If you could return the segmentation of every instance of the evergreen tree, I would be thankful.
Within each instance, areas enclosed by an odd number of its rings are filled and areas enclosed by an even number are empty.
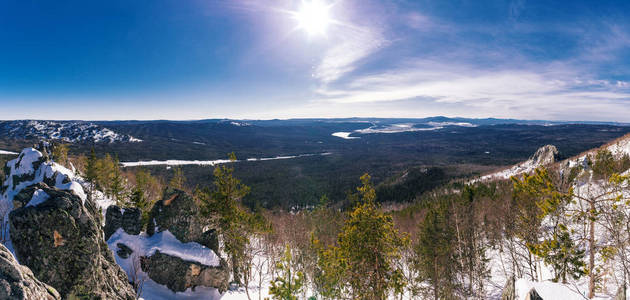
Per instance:
[[[124,204],[124,184],[125,180],[122,175],[118,158],[116,157],[111,164],[112,171],[110,177],[110,183],[109,187],[110,193],[116,202],[121,206]]]
[[[451,212],[453,216],[453,226],[455,233],[457,259],[459,272],[461,272],[462,278],[460,283],[462,286],[462,293],[467,297],[480,297],[483,293],[485,280],[488,276],[487,261],[485,254],[487,247],[487,238],[481,227],[485,225],[479,220],[479,216],[483,214],[478,211],[478,203],[487,191],[485,186],[476,186],[466,185],[463,189],[462,193],[451,198]]]
[[[284,255],[281,262],[277,264],[276,269],[279,274],[271,283],[271,286],[269,292],[273,299],[280,300],[297,300],[300,293],[302,292],[304,284],[304,274],[294,269],[293,255],[288,244],[286,246]]]
[[[395,268],[394,260],[400,259],[401,250],[408,245],[409,241],[407,236],[400,233],[395,228],[391,215],[381,212],[375,203],[376,193],[370,182],[370,176],[366,174],[361,177],[362,186],[357,189],[361,200],[349,215],[338,237],[338,245],[329,247],[321,250],[319,259],[320,275],[319,284],[323,294],[329,297],[337,297],[343,294],[347,294],[354,299],[385,299],[390,293],[400,289],[404,282],[402,282],[401,270]]]
[[[90,185],[90,196],[91,198],[95,187],[98,176],[98,160],[95,153],[95,149],[93,147],[90,152],[90,154],[87,160],[86,174],[85,175],[87,181]]]
[[[552,238],[546,239],[542,242],[534,245],[530,245],[530,251],[536,255],[543,258],[544,262],[552,267],[554,271],[554,281],[558,281],[567,282],[567,276],[577,280],[585,274],[584,268],[585,264],[583,260],[585,255],[584,250],[577,249],[574,244],[567,229],[564,225],[561,225],[555,229]]]
[[[97,160],[96,163],[96,170],[99,170],[96,174],[96,180],[97,186],[103,190],[107,195],[113,197],[111,190],[112,179],[114,175],[114,169],[115,167],[113,158],[108,152],[104,157]]]
[[[584,275],[584,251],[577,248],[570,236],[570,233],[566,225],[571,221],[565,208],[571,202],[574,195],[573,188],[563,189],[561,183],[557,182],[546,168],[540,167],[531,175],[525,175],[522,180],[513,177],[515,199],[533,199],[536,206],[535,215],[531,216],[538,225],[546,218],[553,224],[552,228],[541,235],[543,241],[535,240],[528,241],[527,246],[529,252],[541,258],[544,262],[552,267],[555,275],[553,280],[566,282],[568,276],[577,279]]]
[[[185,186],[186,180],[185,176],[182,169],[179,167],[173,167],[173,176],[170,181],[169,184],[170,187],[180,190],[183,190]]]
[[[424,219],[419,225],[419,232],[417,243],[414,248],[415,256],[412,262],[412,267],[415,268],[420,276],[419,281],[427,281],[430,285],[434,299],[446,299],[453,298],[454,284],[454,279],[457,263],[455,259],[455,251],[456,237],[451,225],[449,223],[449,211],[447,203],[443,201],[434,204],[428,209]]]
[[[131,191],[130,200],[131,205],[140,209],[142,213],[142,222],[144,225],[148,221],[150,209],[151,209],[154,202],[157,198],[157,191],[161,190],[159,182],[150,172],[139,168],[135,174],[135,185]]]
[[[241,181],[233,176],[234,169],[225,165],[221,165],[214,168],[214,190],[205,189],[197,191],[196,195],[201,207],[202,214],[208,218],[218,230],[218,232],[223,242],[224,249],[228,257],[229,262],[232,268],[233,278],[236,283],[242,284],[242,276],[241,271],[244,267],[246,257],[245,253],[246,247],[249,242],[249,235],[256,232],[265,231],[267,224],[263,217],[258,214],[253,214],[243,207],[241,201],[250,191],[249,187],[241,183]],[[232,161],[237,160],[233,152],[229,156]]]
[[[52,156],[54,161],[64,166],[68,166],[68,156],[69,148],[67,144],[66,144],[59,143],[54,145],[53,150]]]

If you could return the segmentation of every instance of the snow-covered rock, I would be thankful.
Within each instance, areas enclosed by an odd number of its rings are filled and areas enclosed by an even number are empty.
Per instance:
[[[552,145],[547,145],[540,148],[526,161],[507,169],[493,173],[485,175],[478,179],[480,181],[496,180],[509,179],[510,177],[530,173],[540,166],[546,166],[555,163],[558,155],[558,151],[556,147]]]
[[[0,205],[5,206],[5,213],[13,209],[13,198],[25,188],[41,182],[45,183],[49,186],[64,190],[69,190],[77,196],[84,202],[87,197],[81,184],[84,181],[72,171],[50,160],[41,152],[33,148],[27,148],[22,150],[18,157],[8,162],[5,167],[6,178],[4,183],[0,190]]]
[[[183,243],[176,238],[173,234],[168,231],[163,231],[150,236],[145,234],[135,235],[131,235],[124,232],[121,227],[107,241],[113,251],[118,251],[118,243],[123,244],[130,248],[134,252],[131,252],[139,257],[148,257],[158,252],[181,258],[182,260],[194,262],[203,265],[216,267],[220,266],[220,258],[210,249],[195,242]]]
[[[206,229],[200,215],[199,210],[192,197],[182,191],[168,188],[164,193],[163,199],[155,203],[151,211],[146,233],[134,234],[129,234],[131,230],[125,228],[125,217],[130,210],[121,211],[117,206],[110,206],[107,211],[106,228],[108,232],[115,230],[108,240],[109,247],[114,251],[117,262],[124,268],[130,278],[137,277],[140,273],[153,283],[167,286],[174,293],[181,293],[190,288],[203,287],[215,288],[222,292],[227,289],[230,274],[225,260],[221,259],[218,254],[219,243],[215,231]]]
[[[111,299],[135,299],[135,294],[128,282],[126,275],[117,265],[103,238],[101,210],[96,201],[90,201],[84,191],[85,181],[74,172],[50,160],[46,152],[46,145],[42,143],[42,151],[32,148],[23,149],[18,157],[8,162],[4,168],[6,175],[3,185],[0,189],[0,215],[7,226],[2,226],[3,243],[19,261],[29,267],[37,278],[55,287],[63,297],[97,297]]]
[[[37,278],[54,287],[65,298],[115,299],[124,300],[135,300],[135,293],[129,283],[126,275],[116,263],[103,238],[100,209],[91,201],[86,201],[70,190],[51,188],[41,184],[27,205],[14,209],[9,215],[9,227],[12,246],[19,261],[30,268]]]

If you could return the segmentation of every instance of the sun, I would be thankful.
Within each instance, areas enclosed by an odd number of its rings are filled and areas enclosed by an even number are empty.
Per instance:
[[[293,14],[298,23],[298,28],[306,31],[309,36],[318,35],[325,35],[328,27],[332,20],[329,13],[330,5],[318,0],[308,0],[302,1],[302,5],[300,9]]]

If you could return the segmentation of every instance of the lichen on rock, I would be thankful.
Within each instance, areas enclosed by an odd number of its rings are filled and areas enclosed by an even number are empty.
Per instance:
[[[130,299],[135,299],[135,293],[129,283],[126,275],[116,263],[103,238],[99,210],[92,201],[86,201],[84,205],[82,200],[72,192],[40,186],[43,191],[50,196],[47,200],[35,206],[23,206],[12,211],[9,215],[10,234],[17,258],[32,270],[36,277],[56,288],[64,298]]]
[[[54,300],[61,299],[60,294],[52,287],[42,282],[36,278],[28,267],[20,265],[9,251],[4,245],[0,244],[0,299],[13,300]]]

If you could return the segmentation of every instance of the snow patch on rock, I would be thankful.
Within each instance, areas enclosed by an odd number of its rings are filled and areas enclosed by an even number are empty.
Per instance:
[[[473,182],[480,181],[497,180],[508,179],[513,176],[516,176],[533,172],[537,167],[549,165],[554,163],[558,154],[558,151],[556,147],[552,145],[547,145],[538,149],[533,156],[526,161],[507,169],[497,172],[485,175],[476,180],[471,181]]]
[[[44,202],[50,198],[50,197],[46,192],[41,189],[38,189],[38,190],[34,192],[33,196],[26,206],[36,206]]]
[[[152,256],[157,250],[161,253],[177,257],[187,261],[195,262],[203,265],[216,267],[220,266],[220,259],[211,249],[194,242],[182,243],[171,233],[168,230],[159,232],[150,237],[143,233],[139,235],[130,235],[124,232],[123,228],[119,228],[108,240],[107,242],[111,249],[115,251],[118,249],[117,244],[120,243],[124,244],[133,250],[133,253],[139,256]]]

